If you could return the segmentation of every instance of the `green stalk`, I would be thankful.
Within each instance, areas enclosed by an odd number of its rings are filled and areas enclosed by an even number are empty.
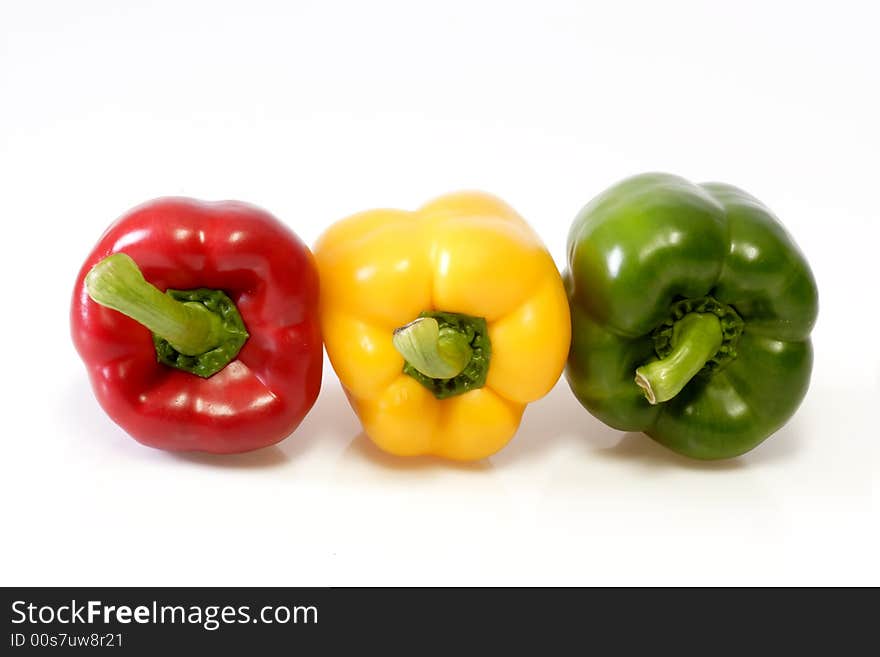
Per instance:
[[[86,276],[85,282],[88,293],[95,302],[118,311],[142,324],[157,336],[165,340],[177,351],[188,356],[197,356],[216,348],[228,340],[227,330],[221,317],[207,309],[202,303],[176,301],[146,281],[136,263],[125,253],[116,253],[97,263]]]
[[[676,322],[673,329],[672,344],[672,351],[665,357],[642,366],[636,370],[635,382],[643,389],[646,399],[652,404],[662,403],[675,397],[718,351],[723,341],[723,337],[720,319],[713,313],[691,313]]]
[[[411,366],[426,377],[433,379],[451,379],[459,375],[472,359],[473,351],[465,335],[451,328],[442,328],[434,317],[422,317],[393,331],[392,341],[395,348]]]

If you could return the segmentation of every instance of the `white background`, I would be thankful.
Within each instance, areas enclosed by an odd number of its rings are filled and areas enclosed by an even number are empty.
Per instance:
[[[880,15],[876,3],[834,2],[362,2],[13,2],[0,4],[0,224],[2,228],[2,457],[0,461],[0,583],[125,585],[564,584],[880,584],[877,493],[880,354],[878,188],[880,184]],[[411,208],[445,191],[476,187],[501,195],[534,224],[562,268],[567,225],[582,205],[617,179],[646,170],[666,170],[692,179],[729,181],[757,195],[781,217],[813,264],[821,300],[812,388],[791,424],[752,453],[731,462],[704,465],[672,455],[643,436],[612,431],[581,410],[564,383],[527,410],[521,430],[509,447],[486,462],[469,466],[386,457],[364,439],[329,367],[320,399],[298,432],[276,447],[232,458],[170,454],[140,446],[109,421],[95,401],[68,334],[68,311],[75,272],[108,222],[135,204],[162,194],[258,203],[286,221],[310,244],[330,222],[375,205]]]

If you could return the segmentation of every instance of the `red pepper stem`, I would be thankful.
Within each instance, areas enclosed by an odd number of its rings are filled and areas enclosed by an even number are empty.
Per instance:
[[[144,276],[132,258],[123,253],[117,253],[103,259],[92,268],[85,278],[86,288],[91,298],[97,303],[118,311],[142,324],[156,335],[164,339],[175,349],[182,354],[193,356],[201,355],[219,346],[225,339],[225,330],[221,318],[198,302],[180,302],[173,299],[145,280]]]

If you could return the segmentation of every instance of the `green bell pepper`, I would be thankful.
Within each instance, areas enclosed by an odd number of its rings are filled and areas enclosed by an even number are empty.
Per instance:
[[[572,341],[566,377],[578,400],[596,417],[616,429],[643,432],[676,452],[699,459],[723,459],[746,453],[784,425],[797,409],[808,388],[812,365],[810,334],[818,310],[817,287],[807,261],[774,215],[760,201],[733,186],[717,183],[697,185],[668,174],[653,173],[633,177],[616,184],[589,203],[576,218],[569,233],[566,281],[572,316]]]

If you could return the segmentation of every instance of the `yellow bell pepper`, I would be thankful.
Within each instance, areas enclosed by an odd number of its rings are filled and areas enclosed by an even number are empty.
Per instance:
[[[431,454],[458,460],[478,460],[499,451],[515,434],[526,405],[548,393],[563,371],[570,344],[570,317],[566,295],[556,265],[538,237],[516,212],[497,198],[472,191],[443,196],[414,212],[384,209],[360,213],[334,224],[320,238],[314,250],[320,273],[321,289],[320,315],[327,354],[366,433],[380,448],[397,455]]]

